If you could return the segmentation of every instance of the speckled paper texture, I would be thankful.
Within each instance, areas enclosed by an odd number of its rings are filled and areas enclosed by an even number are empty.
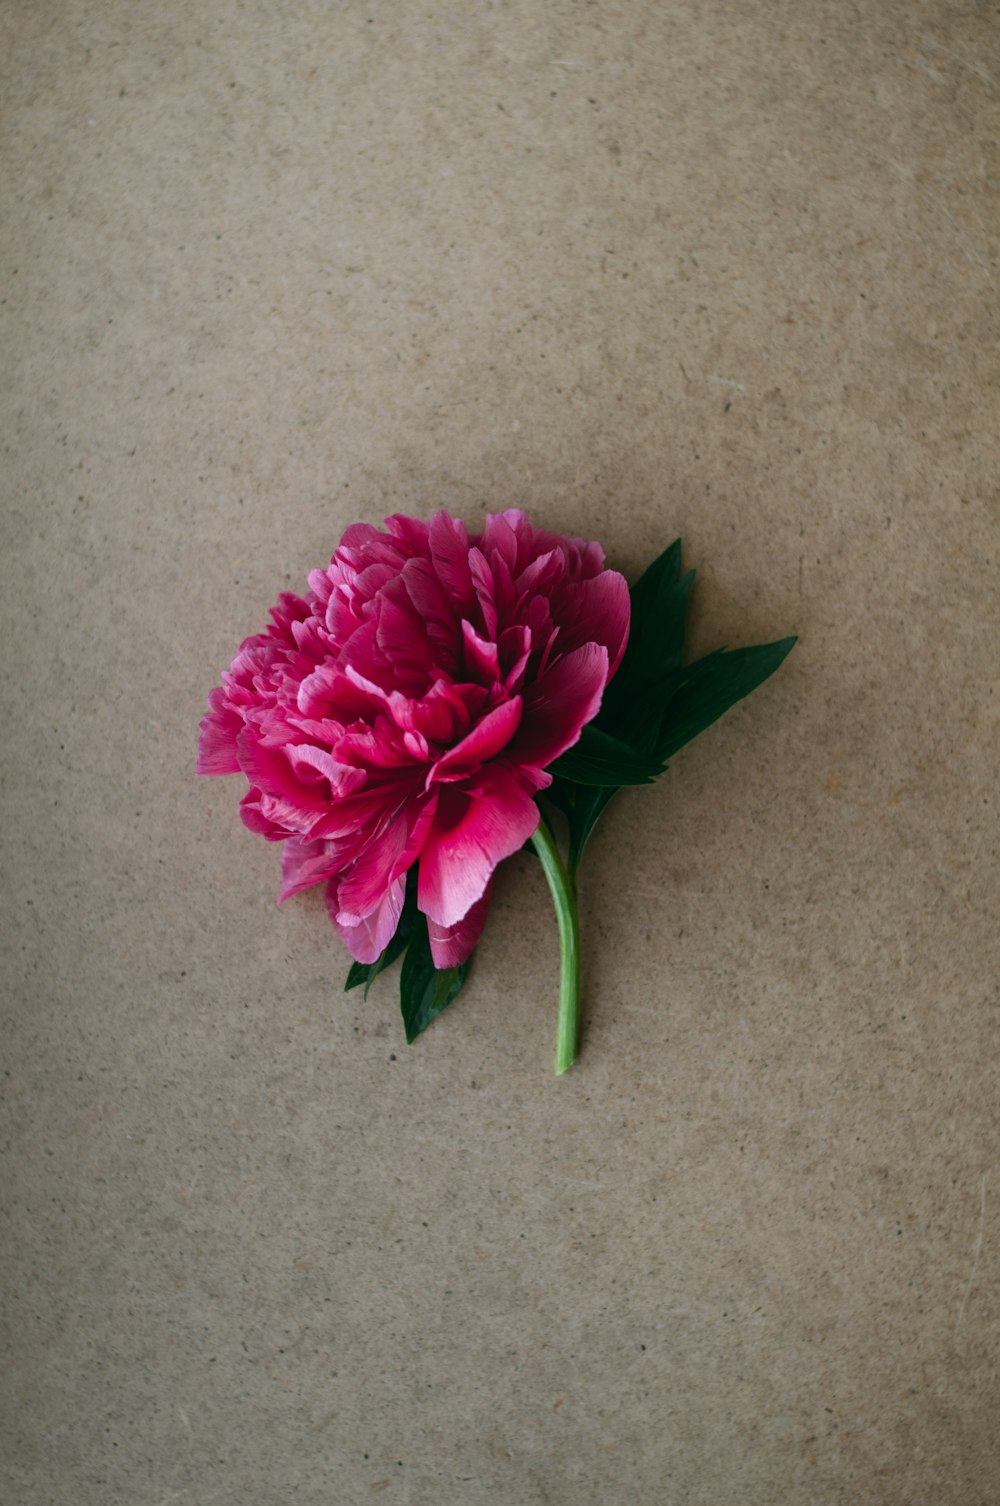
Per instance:
[[[3,534],[3,1336],[0,1501],[29,1506],[991,1506],[1000,1499],[997,787],[997,11],[982,4],[402,0],[318,4],[34,0],[4,8],[0,287]],[[512,504],[546,527],[598,538],[630,577],[678,534],[697,573],[691,651],[800,636],[776,677],[676,758],[655,788],[622,794],[597,829],[583,876],[585,1042],[572,1072],[553,1078],[559,939],[538,864],[510,860],[465,994],[412,1048],[406,1048],[392,979],[345,996],[346,958],[315,892],[277,909],[278,853],[239,824],[239,782],[194,779],[195,732],[209,688],[281,589],[299,588],[352,521],[448,507],[469,521]]]

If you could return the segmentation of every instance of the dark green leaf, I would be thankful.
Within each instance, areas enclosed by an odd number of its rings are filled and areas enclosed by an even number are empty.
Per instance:
[[[615,787],[593,788],[581,788],[570,823],[569,862],[571,871],[575,873],[581,861],[584,849],[599,818],[610,801],[619,790]]]
[[[400,975],[400,1000],[407,1042],[412,1043],[457,996],[466,980],[472,958],[457,967],[441,970],[435,968],[431,954],[426,922],[422,914],[418,913]]]
[[[607,691],[596,724],[640,750],[651,751],[658,735],[664,696],[682,658],[686,614],[695,572],[681,576],[681,543],[678,539],[653,562],[630,590],[631,616],[629,639],[621,664]]]
[[[623,786],[650,783],[662,772],[662,760],[636,749],[620,738],[591,723],[584,727],[579,741],[556,760],[550,767],[552,774],[582,785],[618,788]]]
[[[690,668],[676,667],[665,672],[643,690],[637,690],[629,700],[620,702],[617,710],[604,706],[592,725],[615,736],[646,757],[654,757],[660,737],[665,707],[690,677]]]
[[[715,653],[686,668],[683,681],[668,701],[663,713],[656,753],[664,762],[764,681],[778,668],[797,640],[794,636],[769,644]]]
[[[694,570],[681,578],[681,542],[679,538],[656,560],[650,565],[630,591],[634,628],[629,634],[637,667],[656,673],[680,663],[683,647],[686,610],[695,576]]]
[[[618,788],[650,782],[662,772],[666,760],[775,671],[796,639],[729,652],[719,650],[692,665],[681,667],[685,620],[695,572],[681,575],[681,543],[678,539],[649,566],[630,591],[631,621],[629,641],[617,673],[607,689],[600,712],[575,745],[550,766],[555,781],[543,796],[564,813],[568,823],[570,864],[574,871],[597,821]]]

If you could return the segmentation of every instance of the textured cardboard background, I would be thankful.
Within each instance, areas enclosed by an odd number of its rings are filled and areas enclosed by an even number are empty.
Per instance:
[[[5,1344],[1,1500],[21,1506],[481,1506],[989,1506],[1000,1499],[997,829],[997,8],[987,4],[394,0],[297,5],[30,0],[3,10],[3,701]],[[516,502],[546,525],[599,537],[628,573],[679,533],[698,572],[693,648],[801,635],[779,676],[678,758],[655,791],[622,796],[595,839],[584,885],[587,1039],[577,1068],[553,1080],[557,937],[540,873],[527,859],[509,863],[467,995],[409,1051],[388,981],[365,1003],[340,993],[345,960],[315,894],[276,910],[277,852],[240,827],[237,782],[193,780],[194,737],[207,689],[277,593],[326,558],[347,522],[447,505],[469,519]]]

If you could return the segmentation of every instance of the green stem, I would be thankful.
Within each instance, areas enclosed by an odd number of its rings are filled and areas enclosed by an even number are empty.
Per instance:
[[[561,958],[560,998],[555,1071],[559,1075],[572,1064],[577,1053],[580,982],[580,940],[575,876],[567,871],[550,831],[543,818],[531,839],[541,862],[553,897],[560,934]]]

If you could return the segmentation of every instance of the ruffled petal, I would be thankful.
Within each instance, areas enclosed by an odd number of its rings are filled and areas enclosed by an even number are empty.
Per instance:
[[[617,571],[606,570],[590,579],[573,583],[561,590],[554,614],[561,627],[560,645],[563,652],[588,641],[602,644],[608,651],[609,663],[608,680],[615,673],[625,649],[630,628],[630,597],[627,582]]]
[[[599,710],[607,678],[608,652],[603,645],[588,643],[556,660],[537,681],[524,691],[524,713],[519,731],[510,746],[508,755],[512,761],[543,768],[578,740],[583,727]]]
[[[452,782],[465,777],[493,758],[505,748],[517,730],[522,714],[522,702],[519,696],[498,705],[478,722],[465,737],[440,758],[427,774],[428,785],[441,782]]]
[[[469,559],[469,538],[464,524],[444,511],[432,518],[429,525],[428,538],[431,560],[439,581],[461,615],[466,615],[473,602],[474,594]]]
[[[405,877],[400,877],[387,891],[373,910],[366,915],[356,916],[341,909],[338,896],[339,881],[335,878],[330,880],[326,894],[327,909],[334,926],[351,955],[360,963],[369,964],[377,960],[395,933],[402,910],[405,896]]]
[[[236,739],[243,726],[243,716],[232,707],[223,689],[217,687],[209,695],[209,711],[201,722],[196,771],[200,775],[224,775],[241,772],[236,749]]]
[[[443,786],[436,816],[421,854],[417,904],[430,920],[446,928],[456,925],[482,896],[497,864],[520,849],[536,829],[541,813],[517,772],[503,764],[489,764],[476,776],[474,792],[457,786]]]
[[[397,817],[367,843],[343,875],[339,886],[338,901],[342,916],[363,916],[373,911],[397,879],[404,874],[419,856],[434,817],[437,801],[436,791],[428,798],[407,804]]]
[[[465,672],[469,679],[480,682],[488,687],[494,684],[500,679],[498,645],[488,639],[481,637],[468,619],[463,619],[461,625],[464,647],[464,662]]]
[[[305,841],[299,838],[289,838],[284,843],[282,850],[282,882],[278,897],[279,904],[310,887],[327,879],[335,872],[340,861],[336,844],[324,841]]]
[[[460,965],[468,959],[478,943],[487,918],[491,897],[492,883],[489,883],[484,893],[461,920],[451,927],[446,927],[432,921],[428,921],[428,933],[432,958],[436,969],[446,969]]]

